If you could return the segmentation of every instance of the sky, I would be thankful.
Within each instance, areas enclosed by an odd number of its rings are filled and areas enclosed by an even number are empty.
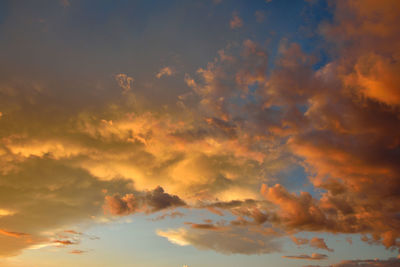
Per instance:
[[[0,266],[9,267],[125,266],[148,267],[252,266],[257,267],[341,267],[400,266],[400,28],[400,2],[396,0],[295,0],[129,0],[63,0],[13,1],[3,0],[0,6]]]

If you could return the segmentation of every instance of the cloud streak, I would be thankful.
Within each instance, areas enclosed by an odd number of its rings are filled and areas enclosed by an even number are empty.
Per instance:
[[[292,259],[309,260],[324,260],[328,258],[327,255],[323,254],[314,253],[310,255],[308,255],[304,254],[295,256],[282,256],[283,258]]]

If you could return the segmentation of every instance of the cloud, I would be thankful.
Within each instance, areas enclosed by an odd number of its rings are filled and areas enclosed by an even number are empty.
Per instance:
[[[335,250],[328,248],[328,247],[325,242],[323,238],[319,238],[315,237],[310,240],[310,246],[312,247],[326,250],[330,252],[332,252]]]
[[[115,79],[120,87],[123,89],[123,93],[125,94],[131,91],[133,85],[134,79],[134,78],[128,76],[128,75],[121,73],[122,74],[117,74],[115,75]]]
[[[74,245],[78,244],[78,242],[74,240],[53,240],[52,242],[59,245],[66,246],[70,245]]]
[[[232,15],[232,19],[230,21],[230,28],[233,29],[241,28],[243,26],[243,22],[241,18],[239,17],[237,13],[233,13]]]
[[[113,196],[106,196],[105,199],[105,205],[104,209],[109,211],[111,214],[118,215],[126,215],[135,213],[137,208],[136,200],[133,194],[128,194],[122,197],[122,198],[118,195],[117,194]]]
[[[284,258],[293,259],[310,260],[324,260],[328,258],[327,255],[315,253],[312,253],[311,257],[310,255],[308,255],[304,254],[295,256],[281,256]]]
[[[155,212],[166,209],[174,208],[184,206],[187,204],[177,196],[165,193],[163,187],[157,186],[154,190],[143,193],[139,193],[137,197],[133,194],[127,194],[121,198],[118,194],[111,196],[105,196],[105,204],[104,209],[108,211],[114,215],[124,215],[133,214],[139,211],[145,211],[146,213]]]
[[[291,239],[295,244],[299,246],[301,245],[308,244],[309,242],[309,240],[304,238],[298,238],[294,236],[292,236]]]
[[[381,259],[374,259],[354,260],[344,260],[338,263],[327,266],[313,265],[308,265],[303,267],[394,267],[399,265],[400,264],[400,260],[397,258],[390,258],[385,260]]]
[[[269,187],[264,184],[261,189],[261,193],[265,196],[265,199],[279,206],[278,214],[280,218],[278,222],[290,229],[301,229],[316,230],[322,228],[329,227],[330,222],[318,205],[318,203],[308,192],[301,192],[299,196],[288,192],[283,186],[277,184],[273,187]]]
[[[83,254],[88,252],[84,250],[83,250],[73,250],[68,253],[78,255]]]
[[[164,76],[170,76],[174,74],[175,72],[176,71],[172,68],[167,66],[163,68],[156,74],[156,78],[159,79]]]
[[[254,254],[260,254],[276,252],[280,251],[280,244],[275,239],[274,235],[260,235],[259,233],[250,231],[244,228],[236,227],[230,227],[223,230],[213,231],[195,228],[184,229],[186,228],[172,229],[164,231],[160,230],[156,231],[158,235],[167,238],[172,243],[182,246],[191,245],[202,250],[213,250],[225,254],[245,254],[249,255]]]
[[[210,223],[206,223],[200,224],[196,223],[186,222],[185,224],[191,225],[190,226],[191,228],[198,229],[210,230],[215,231],[221,230],[223,229],[222,227],[224,226],[220,226]]]
[[[333,22],[320,25],[320,32],[325,39],[330,58],[319,67],[316,55],[306,53],[299,44],[282,39],[277,51],[267,51],[266,47],[251,40],[219,50],[218,56],[192,74],[185,74],[186,91],[177,96],[178,105],[157,105],[164,100],[156,94],[152,100],[139,95],[140,100],[133,104],[125,95],[133,90],[135,79],[121,72],[113,77],[124,94],[104,93],[110,84],[89,84],[96,90],[79,90],[79,100],[73,89],[88,86],[82,82],[64,85],[55,78],[36,80],[20,75],[4,75],[0,87],[2,110],[0,140],[0,225],[0,256],[16,255],[24,249],[47,245],[53,240],[60,244],[72,239],[55,237],[47,233],[85,222],[93,223],[104,216],[102,205],[113,215],[146,214],[182,207],[204,209],[222,216],[229,214],[236,217],[224,226],[212,223],[192,223],[184,228],[158,232],[171,241],[226,253],[258,254],[279,251],[279,244],[269,227],[290,236],[302,231],[363,234],[367,243],[380,243],[388,249],[400,248],[399,193],[400,186],[399,137],[400,130],[399,101],[399,64],[399,1],[368,1],[339,1],[334,3]],[[280,181],[283,172],[293,166],[303,168],[315,194],[284,186],[286,177]],[[296,245],[308,244],[315,248],[332,251],[322,238],[306,239],[291,237]],[[243,23],[238,14],[233,12],[230,26],[234,29],[242,27]],[[155,76],[159,78],[174,74],[170,67],[165,67]],[[259,232],[271,234],[263,237]]]
[[[294,243],[299,246],[307,244],[314,248],[326,250],[330,252],[332,252],[335,250],[328,248],[328,246],[326,244],[324,239],[315,237],[309,240],[309,239],[302,238],[298,238],[294,236],[291,237],[291,238]]]
[[[83,223],[93,221],[92,216],[102,216],[101,204],[104,198],[103,188],[107,188],[110,192],[123,191],[130,182],[120,181],[100,181],[89,174],[85,171],[71,167],[66,166],[57,160],[46,158],[40,158],[32,156],[22,161],[17,160],[12,163],[16,166],[6,172],[2,169],[2,182],[0,186],[1,195],[0,202],[16,212],[9,215],[0,217],[0,224],[8,227],[0,231],[0,257],[17,255],[24,249],[60,244],[68,240],[72,242],[76,239],[54,237],[51,233],[61,228],[67,229],[78,222]],[[73,234],[63,232],[62,236]],[[50,242],[57,239],[61,242]]]
[[[151,207],[151,211],[154,212],[164,209],[170,208],[173,207],[178,207],[186,205],[185,202],[175,195],[171,195],[167,193],[165,193],[163,188],[159,186],[152,191],[146,193],[145,200],[146,198],[145,203],[149,206]]]
[[[378,259],[370,260],[372,259],[362,260],[346,260],[339,262],[341,263],[331,265],[331,267],[382,267],[391,267],[398,266],[400,263],[400,259],[396,258],[389,258],[391,259],[383,260]]]
[[[83,235],[83,233],[82,232],[78,232],[74,230],[64,230],[64,232],[69,234],[76,235]]]
[[[347,85],[352,87],[356,93],[388,105],[398,105],[400,96],[399,91],[396,86],[399,82],[396,72],[399,68],[399,60],[390,61],[390,57],[396,53],[396,48],[400,41],[397,29],[392,26],[399,22],[399,18],[395,15],[400,11],[400,4],[396,1],[388,1],[381,5],[373,1],[355,1],[353,3],[340,2],[335,4],[335,14],[334,23],[330,25],[325,25],[324,32],[327,38],[336,38],[336,41],[342,41],[350,42],[349,45],[341,47],[341,55],[351,55],[342,64],[351,64],[352,68],[347,69],[344,80]],[[363,43],[361,47],[350,43],[352,41],[361,39]],[[379,16],[379,20],[374,19],[375,15]]]
[[[181,212],[176,211],[172,211],[174,212],[167,213],[160,215],[155,218],[151,219],[154,221],[157,221],[166,219],[167,217],[172,218],[183,217],[185,214]]]
[[[1,235],[13,237],[18,238],[25,237],[29,237],[30,235],[26,233],[16,232],[7,231],[2,229],[0,229],[0,233]]]

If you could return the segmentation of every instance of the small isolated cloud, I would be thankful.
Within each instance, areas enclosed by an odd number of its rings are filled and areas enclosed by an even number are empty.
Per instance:
[[[309,243],[309,240],[305,238],[300,238],[293,236],[292,235],[291,239],[296,245],[301,246],[299,245],[304,245]]]
[[[186,224],[190,225],[192,229],[193,228],[196,229],[210,230],[219,231],[217,230],[222,230],[223,228],[217,225],[215,225],[211,223],[206,223],[200,224],[187,222]]]
[[[129,75],[123,74],[122,73],[120,74],[115,75],[115,79],[120,87],[123,89],[123,93],[128,93],[133,87],[134,78],[127,76]]]
[[[187,239],[187,230],[184,229],[184,228],[180,228],[175,230],[174,229],[170,229],[166,231],[158,230],[156,232],[159,236],[167,238],[169,242],[181,246],[185,246],[190,245],[190,243]]]
[[[161,77],[166,76],[172,76],[175,72],[176,71],[172,68],[167,66],[163,68],[156,74],[156,78],[160,79]]]
[[[75,235],[84,235],[82,234],[84,233],[80,232],[73,230],[64,230],[65,233]]]
[[[315,237],[310,240],[310,246],[315,248],[322,249],[326,250],[330,252],[333,252],[334,250],[328,247],[325,242],[323,238],[319,238]]]
[[[170,218],[174,219],[172,218],[183,217],[184,215],[185,214],[177,211],[173,211],[175,212],[167,213],[163,214],[156,217],[157,218],[152,219],[152,221],[157,221],[162,220],[168,218]]]
[[[87,252],[88,251],[80,250],[73,250],[68,253],[72,254],[79,255]]]
[[[230,25],[231,29],[235,29],[240,28],[243,26],[243,22],[241,18],[239,17],[237,13],[233,13],[232,18],[230,21]]]
[[[299,246],[307,244],[314,248],[326,250],[330,252],[333,252],[334,250],[328,247],[323,238],[319,238],[315,237],[310,240],[309,240],[305,238],[298,238],[294,236],[292,236],[291,239],[295,244]]]
[[[283,258],[294,259],[311,260],[324,260],[328,258],[327,255],[323,254],[316,253],[312,253],[311,257],[310,255],[302,254],[303,255],[288,256],[282,256]]]
[[[79,240],[69,239],[56,239],[51,242],[58,246],[65,246],[76,245],[80,243],[80,241]]]

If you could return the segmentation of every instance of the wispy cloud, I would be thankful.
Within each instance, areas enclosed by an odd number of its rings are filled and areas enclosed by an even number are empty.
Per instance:
[[[121,73],[115,75],[115,79],[120,87],[123,89],[123,93],[126,93],[130,91],[133,87],[134,78],[131,77],[125,74]]]
[[[164,76],[172,76],[175,72],[175,70],[171,67],[165,66],[167,67],[165,67],[161,69],[160,70],[156,75],[156,78],[159,79],[163,77]]]
[[[302,254],[303,255],[290,256],[283,256],[283,258],[293,259],[308,260],[324,260],[328,258],[327,255],[315,253],[312,253],[310,257],[310,255]]]
[[[235,11],[232,15],[232,19],[230,21],[230,28],[233,29],[241,28],[243,25],[243,21]]]

